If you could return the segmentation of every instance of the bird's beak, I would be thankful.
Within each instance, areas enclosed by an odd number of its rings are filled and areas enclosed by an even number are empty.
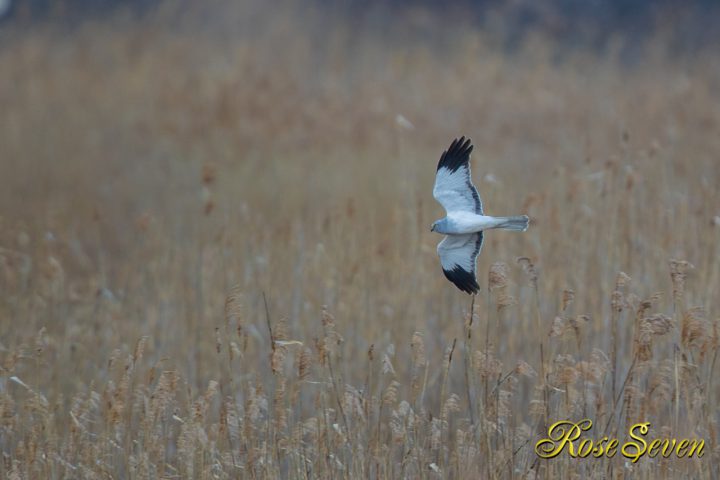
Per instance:
[[[435,225],[431,225],[431,230],[429,231],[434,232],[435,230]]]

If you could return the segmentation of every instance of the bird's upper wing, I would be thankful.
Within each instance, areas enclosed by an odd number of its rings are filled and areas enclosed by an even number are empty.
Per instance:
[[[473,294],[479,292],[479,286],[476,279],[476,259],[481,249],[483,241],[483,231],[475,233],[460,235],[454,235],[446,236],[438,245],[437,250],[445,276],[461,290],[467,293]]]
[[[470,139],[465,140],[465,136],[459,139],[455,139],[450,146],[442,155],[438,164],[433,194],[434,198],[445,208],[446,212],[465,211],[483,215],[483,208],[481,199],[471,179],[469,161],[473,146]]]

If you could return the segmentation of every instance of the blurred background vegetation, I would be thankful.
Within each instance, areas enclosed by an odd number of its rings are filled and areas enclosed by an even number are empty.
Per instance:
[[[590,0],[546,0],[542,1],[458,0],[442,3],[426,0],[346,0],[339,2],[323,0],[310,0],[303,3],[304,8],[320,9],[332,16],[335,21],[349,22],[359,29],[377,30],[393,25],[397,28],[398,20],[405,20],[404,15],[447,17],[449,12],[455,12],[477,28],[493,31],[507,48],[517,47],[529,33],[539,30],[558,41],[603,48],[618,35],[642,44],[660,30],[672,36],[673,48],[687,53],[718,40],[719,35],[713,23],[720,7],[714,0]],[[139,17],[151,15],[164,6],[161,0],[4,0],[0,6],[0,17],[7,22],[35,23],[39,21],[60,22],[71,25],[83,20],[103,18],[122,12]],[[211,1],[201,9],[213,10],[218,6]],[[191,7],[193,2],[180,2],[183,9]],[[432,32],[426,31],[426,38],[434,36]]]
[[[385,2],[209,1],[199,2],[43,2],[5,1],[0,28],[0,445],[3,457],[0,478],[99,476],[403,477],[606,476],[677,474],[713,479],[718,473],[718,386],[714,380],[720,306],[720,69],[716,2]],[[473,174],[489,213],[528,213],[532,227],[524,235],[490,232],[478,262],[481,293],[472,304],[442,276],[429,224],[443,213],[430,195],[438,156],[460,134],[474,139]],[[548,419],[586,417],[621,434],[632,421],[652,421],[655,435],[706,438],[708,454],[700,461],[651,460],[629,468],[623,461],[536,463],[532,446]]]

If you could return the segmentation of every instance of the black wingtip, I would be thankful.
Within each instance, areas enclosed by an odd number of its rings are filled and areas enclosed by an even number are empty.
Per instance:
[[[462,135],[462,137],[454,139],[448,149],[444,151],[438,163],[437,170],[441,168],[446,168],[452,172],[454,172],[469,161],[470,154],[473,150],[473,146],[471,140]]]
[[[452,270],[448,270],[442,269],[447,279],[455,285],[459,289],[469,294],[476,294],[479,290],[479,286],[473,273],[466,271],[459,266],[455,266]]]

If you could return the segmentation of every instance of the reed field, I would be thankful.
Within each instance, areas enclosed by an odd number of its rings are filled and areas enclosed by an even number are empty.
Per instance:
[[[512,50],[450,8],[441,21],[425,9],[410,9],[391,30],[336,19],[334,11],[292,3],[212,1],[181,9],[165,3],[144,16],[122,11],[74,25],[48,22],[0,27],[0,479],[88,478],[417,479],[456,478],[679,478],[716,479],[720,474],[720,86],[718,49],[673,54],[671,32],[658,30],[628,60],[621,36],[601,48],[565,45],[534,31]],[[472,298],[443,278],[430,225],[445,214],[431,193],[441,151],[462,134],[475,143],[471,170],[488,214],[529,214],[527,233],[489,231],[477,265],[481,293]],[[538,457],[536,445],[555,421],[594,422],[582,438],[626,440],[633,424],[650,422],[646,439],[703,439],[702,456],[657,455],[572,458],[567,449],[551,460]]]

